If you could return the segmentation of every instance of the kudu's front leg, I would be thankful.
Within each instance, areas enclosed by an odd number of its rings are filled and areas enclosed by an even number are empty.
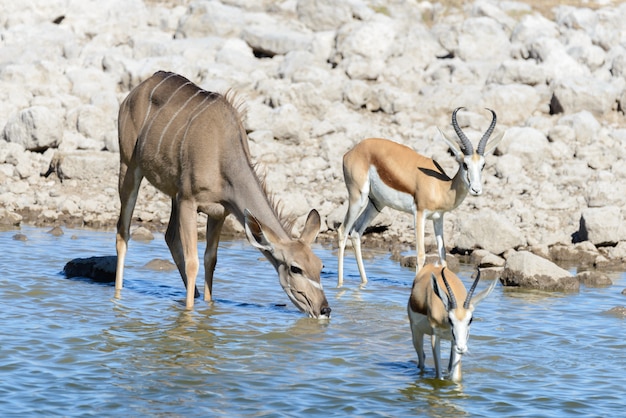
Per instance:
[[[194,298],[200,295],[196,288],[196,279],[199,267],[197,248],[197,231],[196,227],[197,217],[197,210],[196,205],[191,202],[185,201],[180,201],[176,198],[172,198],[172,210],[165,237],[168,246],[177,266],[187,290],[186,295],[186,308],[192,308],[194,304]]]
[[[120,199],[120,214],[117,225],[116,244],[117,261],[116,270],[116,278],[115,283],[116,297],[119,297],[119,293],[123,286],[124,264],[130,236],[130,227],[133,211],[135,206],[142,177],[140,170],[136,167],[129,170],[127,166],[122,163],[120,167],[119,193]]]
[[[216,218],[209,217],[207,220],[206,233],[206,248],[204,256],[205,279],[204,292],[204,300],[208,302],[212,301],[212,288],[213,276],[217,260],[217,254],[220,235],[222,227],[223,226],[226,214],[225,213],[224,217]]]

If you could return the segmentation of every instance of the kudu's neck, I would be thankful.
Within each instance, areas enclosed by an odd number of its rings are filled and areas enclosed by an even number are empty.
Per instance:
[[[229,195],[229,209],[237,218],[242,225],[244,225],[244,216],[246,209],[263,225],[269,228],[281,239],[287,240],[291,238],[286,231],[274,206],[267,195],[265,190],[260,180],[250,165],[246,164],[243,168],[239,167],[232,170],[231,176],[237,176],[238,179],[230,182],[232,184],[237,184],[237,188],[231,188]]]

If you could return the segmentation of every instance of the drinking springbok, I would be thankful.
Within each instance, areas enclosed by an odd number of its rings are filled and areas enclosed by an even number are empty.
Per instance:
[[[502,133],[487,144],[496,124],[496,113],[491,109],[492,121],[480,140],[476,151],[458,124],[456,116],[460,106],[452,112],[452,125],[458,137],[458,142],[449,139],[440,131],[441,135],[452,151],[460,167],[453,178],[449,178],[437,162],[414,151],[408,147],[386,139],[374,138],[364,139],[343,156],[343,171],[348,194],[348,207],[343,224],[338,228],[338,288],[343,285],[343,269],[345,248],[349,237],[353,245],[362,284],[368,283],[363,264],[360,239],[363,233],[372,220],[387,206],[397,210],[413,214],[417,255],[416,272],[425,264],[424,232],[426,219],[433,221],[440,263],[446,266],[446,255],[443,234],[444,226],[443,215],[460,205],[468,193],[479,196],[482,192],[482,173],[485,163],[485,155],[493,151],[502,138]]]
[[[412,341],[418,357],[418,365],[423,373],[425,365],[425,355],[423,349],[423,340],[424,334],[431,335],[431,343],[435,368],[436,378],[441,379],[440,352],[440,338],[452,341],[448,369],[448,373],[451,380],[459,382],[462,376],[461,367],[461,358],[468,348],[469,333],[475,307],[479,302],[489,295],[497,283],[495,279],[490,286],[475,296],[472,296],[480,279],[480,270],[468,293],[457,275],[444,267],[428,264],[419,271],[414,280],[407,308],[412,335]],[[461,300],[465,301],[461,307],[456,302]]]
[[[197,211],[208,215],[206,231],[207,244],[204,256],[205,280],[205,300],[210,301],[212,297],[212,285],[220,232],[227,214],[232,213],[244,226],[248,241],[265,255],[277,271],[282,288],[297,308],[315,318],[330,317],[330,309],[320,281],[322,262],[311,250],[310,245],[319,233],[320,219],[317,210],[311,210],[299,239],[293,239],[286,231],[251,164],[247,136],[238,111],[228,97],[204,90],[178,74],[159,71],[133,89],[122,103],[119,112],[120,173],[119,188],[121,207],[116,236],[117,264],[115,289],[119,292],[123,284],[124,261],[127,249],[131,219],[141,181],[144,177],[158,189],[171,198],[172,208],[165,239],[187,289],[185,306],[192,308],[197,295],[196,278],[199,268],[197,241]]]

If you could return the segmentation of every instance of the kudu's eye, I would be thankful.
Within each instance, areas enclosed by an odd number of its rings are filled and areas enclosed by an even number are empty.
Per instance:
[[[301,275],[303,273],[302,269],[294,265],[290,266],[290,271],[292,274]]]

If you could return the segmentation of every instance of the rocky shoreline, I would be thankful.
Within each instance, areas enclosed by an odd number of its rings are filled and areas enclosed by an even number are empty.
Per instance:
[[[591,3],[586,7],[558,6],[547,17],[533,8],[531,2],[477,0],[458,7],[454,2],[347,0],[293,0],[281,2],[252,0],[193,1],[113,0],[104,4],[77,0],[42,0],[23,5],[9,5],[0,21],[0,227],[15,227],[23,223],[39,226],[83,227],[113,230],[118,217],[117,172],[119,165],[116,122],[118,106],[130,89],[159,69],[179,72],[206,89],[223,92],[233,88],[245,104],[251,153],[285,210],[299,217],[294,229],[299,230],[310,207],[322,214],[321,242],[334,243],[347,206],[340,158],[361,139],[375,136],[393,139],[437,160],[450,176],[457,167],[437,129],[449,132],[451,111],[459,105],[467,108],[458,121],[474,143],[489,123],[488,107],[498,113],[496,132],[506,132],[495,153],[487,157],[483,196],[469,197],[445,218],[444,232],[448,251],[500,276],[505,285],[572,291],[576,285],[569,279],[550,281],[565,275],[557,266],[574,266],[581,272],[625,271],[626,267],[626,231],[624,224],[626,197],[626,125],[623,112],[626,105],[626,5],[606,0]],[[384,248],[406,266],[413,262],[402,254],[415,250],[412,216],[384,209],[363,244]],[[144,181],[132,225],[163,231],[169,217],[169,200]],[[224,233],[242,236],[242,227],[229,218]],[[431,223],[426,226],[427,250],[436,249]],[[586,273],[576,283],[607,283],[602,276],[592,278]]]

